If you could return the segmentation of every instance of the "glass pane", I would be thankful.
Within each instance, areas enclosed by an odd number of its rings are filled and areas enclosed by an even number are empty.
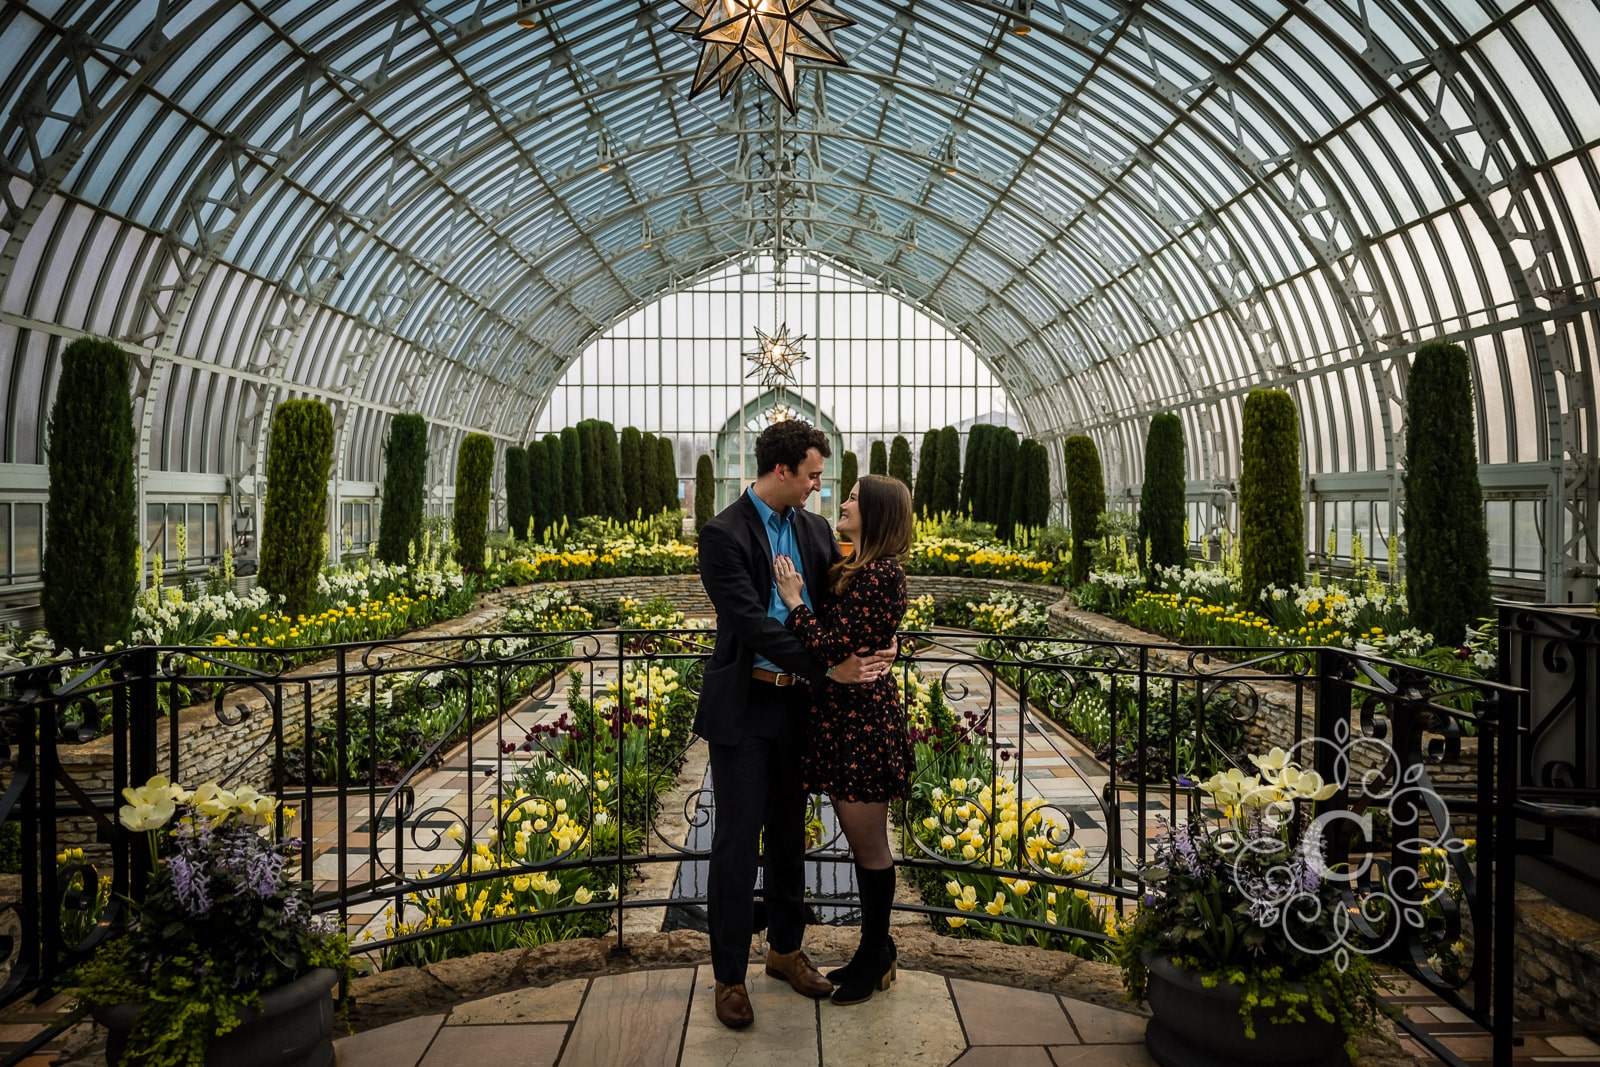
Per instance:
[[[0,585],[9,584],[12,570],[11,549],[11,504],[0,504]]]
[[[43,508],[41,504],[17,503],[15,507],[13,574],[17,580],[34,580],[39,576],[42,533]]]
[[[1491,571],[1500,574],[1509,574],[1511,562],[1511,501],[1492,500],[1485,503],[1485,512],[1489,543],[1489,555]]]
[[[1514,554],[1514,571],[1520,576],[1538,578],[1542,571],[1543,547],[1541,533],[1540,514],[1543,502],[1527,500],[1515,501]]]

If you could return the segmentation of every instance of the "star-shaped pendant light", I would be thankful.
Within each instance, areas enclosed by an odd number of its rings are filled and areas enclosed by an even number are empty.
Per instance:
[[[774,335],[766,335],[759,327],[755,329],[759,343],[757,348],[747,351],[745,355],[753,365],[746,378],[759,376],[761,386],[769,388],[776,385],[781,390],[785,383],[794,384],[793,368],[808,358],[801,346],[806,337],[802,334],[791,339],[788,335],[788,328],[785,322]]]
[[[690,93],[691,97],[715,83],[724,97],[745,69],[754,71],[792,115],[798,106],[796,91],[798,58],[842,67],[846,62],[829,37],[830,30],[855,24],[826,0],[676,0],[691,13],[673,27],[674,31],[693,37],[703,45],[703,53]]]

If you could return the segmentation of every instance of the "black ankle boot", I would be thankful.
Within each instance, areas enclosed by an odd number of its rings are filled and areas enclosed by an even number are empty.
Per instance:
[[[853,958],[852,961],[838,968],[826,972],[825,977],[836,986],[846,983],[857,970],[855,962]],[[888,936],[886,942],[888,953],[892,960],[897,961],[897,949],[892,936]]]
[[[897,953],[888,934],[890,913],[894,896],[895,874],[893,867],[875,870],[863,868],[856,867],[862,907],[862,931],[860,944],[851,962],[828,978],[839,983],[833,995],[834,1004],[853,1004],[867,999],[875,989],[887,990],[895,975]]]

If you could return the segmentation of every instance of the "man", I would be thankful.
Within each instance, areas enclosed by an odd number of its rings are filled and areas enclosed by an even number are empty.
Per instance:
[[[749,489],[701,530],[698,568],[717,617],[716,644],[706,670],[694,730],[708,742],[715,804],[715,819],[708,880],[708,909],[717,1018],[728,1027],[741,1028],[754,1021],[745,981],[754,919],[753,889],[762,834],[765,830],[764,899],[768,923],[767,974],[785,979],[801,994],[820,998],[833,988],[802,951],[806,798],[799,773],[803,720],[810,703],[809,686],[828,678],[848,685],[873,680],[888,670],[895,650],[850,659],[831,667],[816,660],[784,625],[789,615],[773,583],[773,557],[786,555],[804,576],[805,602],[816,609],[827,597],[827,570],[842,554],[825,520],[802,510],[810,494],[818,490],[829,446],[826,436],[803,421],[782,421],[769,426],[756,441],[757,479]]]

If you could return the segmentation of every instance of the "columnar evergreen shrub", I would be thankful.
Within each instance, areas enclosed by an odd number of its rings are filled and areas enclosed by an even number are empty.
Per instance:
[[[1462,641],[1465,629],[1490,612],[1488,545],[1476,447],[1470,356],[1459,344],[1431,343],[1417,350],[1408,381],[1408,436],[1404,518],[1408,599],[1414,625],[1445,645]]]
[[[308,611],[316,594],[316,580],[323,564],[328,483],[333,451],[333,419],[327,406],[318,400],[299,399],[280,402],[273,414],[268,446],[266,495],[257,582],[270,593],[282,597],[282,611],[291,617]]]
[[[859,479],[858,462],[856,453],[846,450],[842,455],[840,463],[839,494],[835,504],[839,504],[848,498],[849,494]]]
[[[908,442],[904,436],[896,435],[893,439],[889,450],[888,467],[889,476],[902,481],[909,489],[913,488],[912,481],[911,450]]]
[[[545,436],[543,440],[547,450],[548,483],[542,498],[547,504],[540,512],[540,519],[546,528],[558,524],[567,514],[567,502],[565,484],[565,465],[563,440],[559,435],[552,433]]]
[[[562,456],[563,517],[569,520],[575,520],[585,514],[584,459],[582,436],[577,427],[566,427],[560,433]]]
[[[1040,528],[1048,523],[1049,493],[1048,458],[1043,446],[1031,438],[1025,438],[1019,443],[1012,483],[1011,516],[1015,527]]]
[[[640,506],[646,515],[654,515],[662,510],[661,491],[661,479],[659,467],[659,449],[656,436],[652,433],[646,431],[641,437],[639,452],[640,458]],[[624,463],[628,460],[625,454]]]
[[[869,473],[876,475],[888,475],[887,453],[884,443],[881,439],[872,441],[869,456]]]
[[[1077,585],[1087,580],[1092,559],[1091,545],[1098,536],[1100,519],[1106,508],[1103,474],[1099,452],[1091,437],[1076,434],[1065,440],[1065,468],[1072,537],[1071,584]]]
[[[1184,439],[1181,419],[1176,414],[1164,413],[1153,416],[1148,432],[1144,463],[1144,476],[1136,535],[1136,550],[1141,567],[1147,569],[1153,566],[1176,566],[1183,563],[1187,555],[1183,532],[1187,509],[1185,483]]]
[[[934,494],[934,488],[938,475],[937,468],[939,433],[938,429],[930,429],[925,433],[918,457],[918,463],[913,490],[913,503],[914,513],[920,516],[926,516],[931,512],[930,501]]]
[[[960,508],[961,466],[961,445],[959,432],[955,426],[946,426],[940,430],[936,469],[937,477],[929,502],[931,511],[936,514],[941,513],[955,514]]]
[[[656,468],[660,480],[661,510],[677,510],[680,505],[676,454],[672,439],[662,436],[657,438],[658,461]]]
[[[959,510],[975,519],[982,520],[979,487],[986,474],[988,435],[988,424],[974,424],[969,430],[960,486]]]
[[[634,426],[627,426],[621,433],[619,448],[623,514],[630,519],[645,511],[642,481],[645,470],[642,452],[642,437]],[[649,466],[654,467],[654,455]]]
[[[520,446],[509,446],[506,451],[505,462],[505,484],[507,507],[508,531],[513,540],[527,538],[531,512],[529,462],[528,451]]]
[[[697,533],[715,516],[715,480],[713,464],[710,455],[702,454],[698,459],[696,465],[694,510],[695,514],[695,529]]]
[[[1011,511],[1013,475],[1019,448],[1017,433],[1009,428],[996,426],[993,433],[993,441],[988,458],[989,473],[983,488],[987,500],[988,520],[995,524],[997,535],[1008,541],[1013,535],[1014,520]]]
[[[602,515],[606,513],[604,488],[601,480],[603,475],[603,445],[599,430],[599,422],[595,419],[580,420],[576,427],[581,458],[580,503],[577,515],[582,516]]]
[[[632,514],[625,509],[622,468],[618,435],[612,423],[603,420],[599,424],[599,433],[601,442],[603,497],[606,514],[619,521],[631,518]]]
[[[49,419],[48,490],[42,597],[46,628],[58,647],[96,652],[128,637],[140,576],[138,572],[137,496],[134,473],[135,441],[127,354],[112,342],[98,338],[80,338],[64,349],[60,376]]]
[[[536,543],[543,540],[544,533],[549,524],[550,506],[550,448],[547,439],[532,442],[527,449],[527,479],[533,535],[530,539]]]
[[[1300,439],[1296,406],[1287,391],[1256,389],[1247,394],[1242,411],[1241,469],[1239,486],[1240,530],[1239,536],[1241,601],[1248,606],[1256,605],[1261,592],[1269,586],[1286,587],[1304,582],[1305,535],[1299,459]]]
[[[393,566],[406,563],[413,543],[420,549],[425,500],[428,453],[428,432],[426,420],[421,414],[405,413],[394,416],[384,448],[385,469],[379,527],[378,557]]]
[[[456,475],[453,532],[457,547],[457,559],[465,573],[481,573],[485,568],[484,554],[487,538],[490,489],[494,464],[494,443],[488,435],[470,434],[463,439],[458,456]]]

